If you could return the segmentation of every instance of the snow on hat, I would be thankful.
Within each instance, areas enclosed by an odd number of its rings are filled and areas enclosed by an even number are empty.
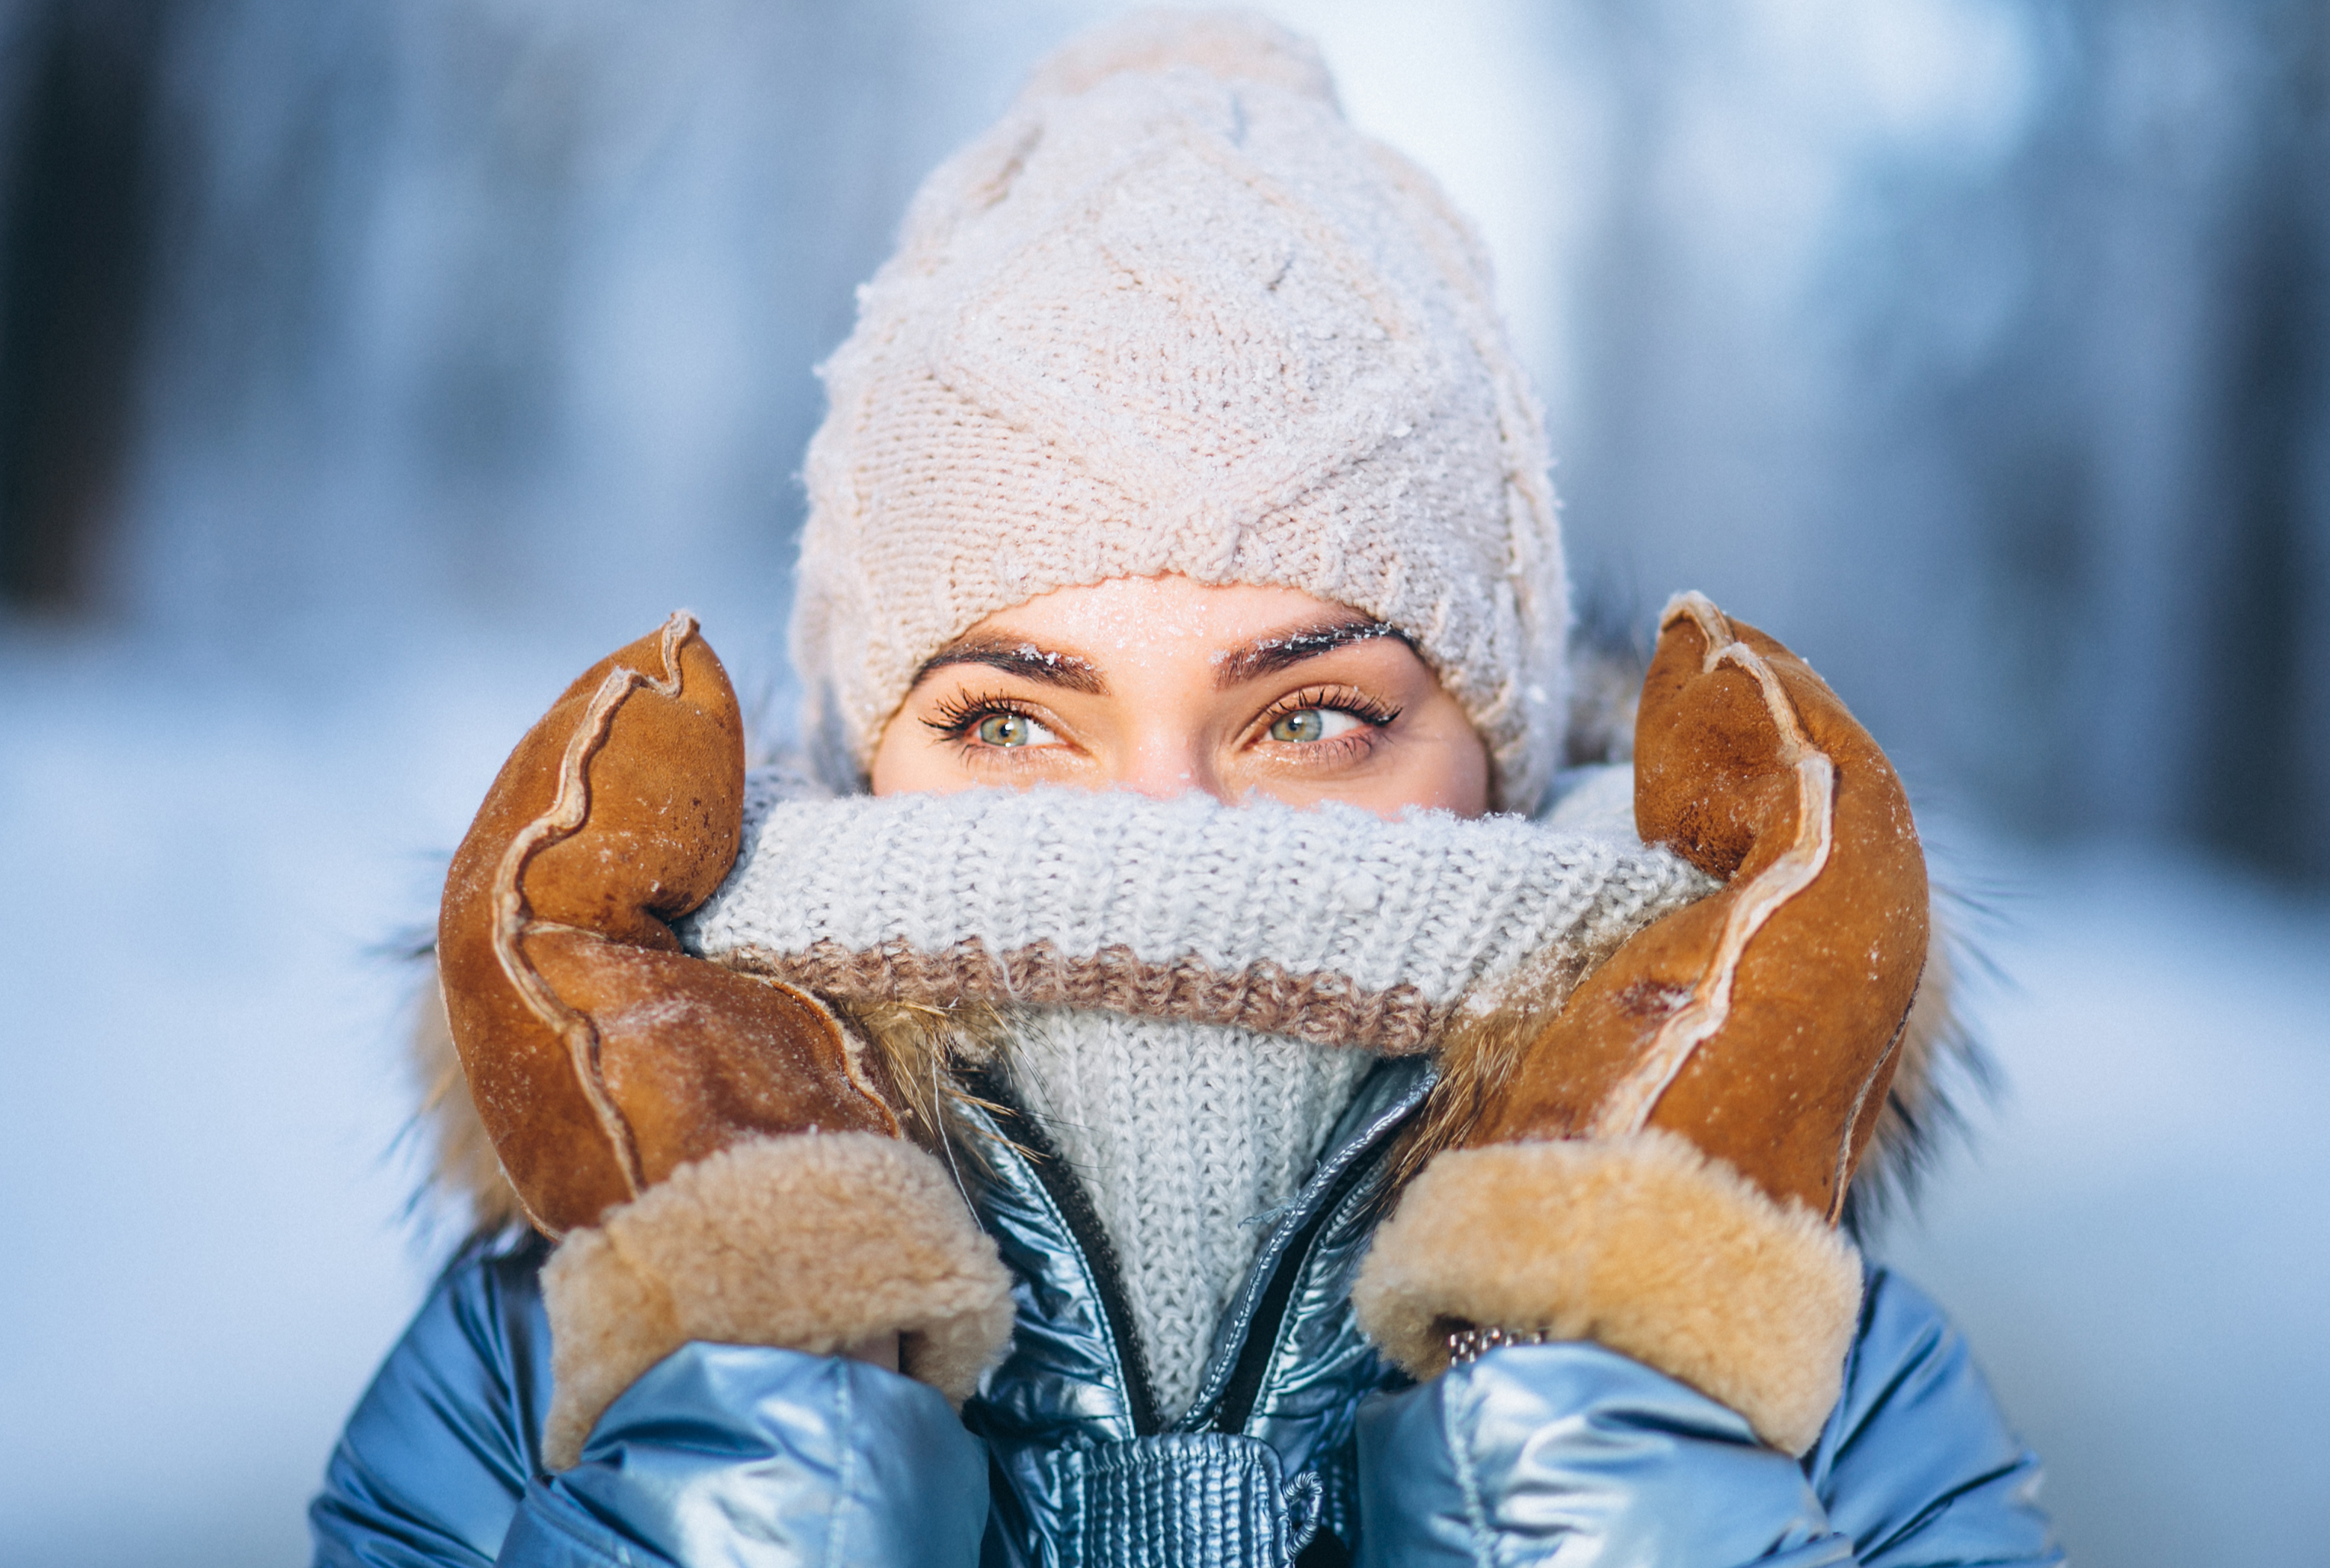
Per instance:
[[[804,466],[810,505],[796,580],[791,652],[807,690],[809,733],[836,784],[862,783],[876,742],[923,662],[984,618],[1058,588],[1175,572],[1206,583],[1284,586],[1358,609],[1406,632],[1489,745],[1500,809],[1530,811],[1540,798],[1560,746],[1567,591],[1543,427],[1497,315],[1485,253],[1427,175],[1348,125],[1313,43],[1241,13],[1150,13],[1094,30],[1042,63],[1004,119],[930,175],[907,212],[897,252],[860,292],[857,329],[822,369],[830,406]]]

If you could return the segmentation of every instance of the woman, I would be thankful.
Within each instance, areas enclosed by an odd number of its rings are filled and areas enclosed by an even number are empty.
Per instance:
[[[2031,1459],[2007,1434],[1955,1335],[1910,1288],[1863,1267],[1835,1229],[1853,1172],[1918,1050],[1927,916],[1923,862],[1892,770],[1825,686],[1784,648],[1691,594],[1670,606],[1643,691],[1634,766],[1562,775],[1565,598],[1546,452],[1470,236],[1424,177],[1343,124],[1315,51],[1249,18],[1177,15],[1117,25],[1056,56],[999,126],[932,176],[828,376],[832,411],[812,447],[793,653],[811,694],[807,765],[745,773],[737,710],[719,666],[685,616],[589,671],[518,747],[455,860],[440,930],[442,987],[496,1199],[544,1237],[457,1261],[352,1419],[313,1516],[324,1563],[1957,1563],[2052,1562]]]

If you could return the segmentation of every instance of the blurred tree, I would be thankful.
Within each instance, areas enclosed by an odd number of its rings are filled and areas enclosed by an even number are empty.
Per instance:
[[[2330,877],[2330,638],[2322,628],[2330,598],[2330,18],[2319,4],[2284,4],[2259,8],[2259,83],[2249,101],[2256,132],[2229,203],[2218,399],[2211,432],[2215,457],[2219,573],[2202,652],[2212,694],[2195,825],[2205,837],[2258,863]]]
[[[16,17],[14,67],[18,85],[0,206],[0,596],[24,608],[65,609],[82,603],[94,587],[98,554],[115,505],[137,384],[138,352],[148,288],[156,196],[150,141],[164,0],[52,0]]]
[[[1986,797],[2013,819],[2060,831],[2201,841],[2290,879],[2330,878],[2330,643],[2322,611],[2330,596],[2330,17],[2312,0],[2222,8],[2202,0],[2057,0],[2031,8],[2046,24],[2051,90],[2015,162],[1982,191],[1915,194],[1928,278],[1957,273],[1934,298],[1975,291],[1984,271],[2011,279],[2004,329],[1957,374],[1929,341],[1909,394],[1886,415],[1899,427],[1927,422],[1969,496],[1986,677],[1981,697],[1996,713],[1960,755]]]

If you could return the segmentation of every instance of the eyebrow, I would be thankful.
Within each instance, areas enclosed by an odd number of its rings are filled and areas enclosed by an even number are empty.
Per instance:
[[[1041,647],[1028,641],[973,637],[950,645],[924,662],[915,672],[910,689],[941,668],[958,666],[978,666],[995,669],[1037,683],[1095,696],[1107,694],[1107,684],[1094,666],[1079,656]]]
[[[1255,640],[1217,656],[1214,683],[1217,690],[1226,690],[1248,681],[1263,677],[1353,644],[1385,638],[1396,639],[1414,651],[1414,641],[1405,631],[1380,620],[1363,619],[1328,622],[1298,628]]]

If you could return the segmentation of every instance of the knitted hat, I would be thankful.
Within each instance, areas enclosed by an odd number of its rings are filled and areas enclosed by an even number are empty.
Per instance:
[[[1205,583],[1284,586],[1358,609],[1406,632],[1489,745],[1500,809],[1528,812],[1539,802],[1560,745],[1567,591],[1541,422],[1505,337],[1480,243],[1428,177],[1345,122],[1316,46],[1263,20],[1237,14],[1151,13],[1100,28],[1050,58],[999,124],[934,172],[908,209],[897,253],[861,291],[857,329],[823,368],[830,408],[805,463],[809,497],[791,639],[808,696],[808,735],[831,783],[857,785],[921,663],[983,618],[1061,587],[1177,572]]]

